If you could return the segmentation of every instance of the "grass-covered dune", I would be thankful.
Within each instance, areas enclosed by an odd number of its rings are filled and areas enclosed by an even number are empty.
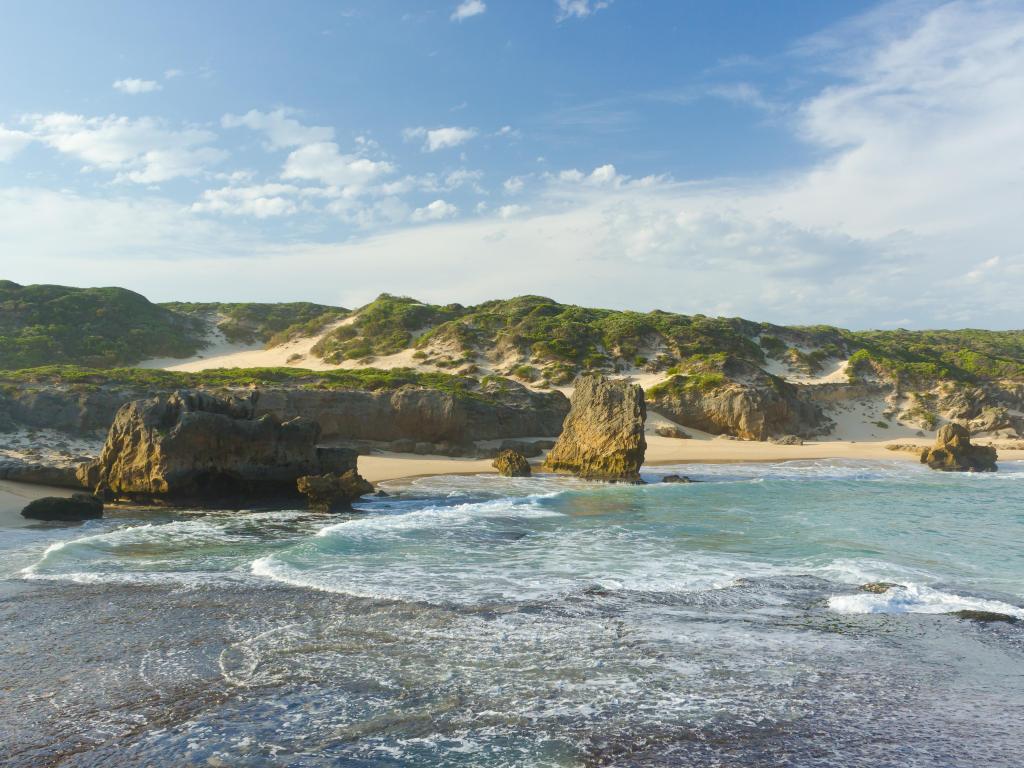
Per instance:
[[[145,297],[122,288],[111,287],[82,289],[51,285],[22,286],[10,281],[0,281],[0,368],[11,369],[59,363],[72,363],[100,367],[130,364],[152,357],[183,357],[193,354],[202,346],[206,326],[199,321],[149,302]]]
[[[272,346],[296,337],[314,334],[326,325],[347,315],[349,310],[343,308],[307,302],[265,303],[170,302],[160,305],[176,313],[192,317],[212,320],[228,341],[243,343],[262,343]]]

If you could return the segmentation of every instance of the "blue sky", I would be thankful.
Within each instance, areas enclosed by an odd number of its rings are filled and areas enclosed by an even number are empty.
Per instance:
[[[382,291],[463,303],[529,292],[587,304],[734,315],[784,322],[826,322],[861,327],[1024,326],[1019,307],[1024,280],[1024,5],[1020,2],[663,2],[656,0],[475,0],[439,2],[50,3],[7,2],[0,34],[0,66],[8,75],[0,92],[0,243],[5,277],[22,282],[125,285],[158,300],[313,300],[357,306]]]

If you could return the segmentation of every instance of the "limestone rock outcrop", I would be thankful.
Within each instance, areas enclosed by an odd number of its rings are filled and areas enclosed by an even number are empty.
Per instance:
[[[582,375],[576,380],[569,413],[565,420],[562,433],[548,455],[544,465],[545,469],[556,472],[567,472],[589,479],[635,482],[640,482],[639,471],[644,459],[646,444],[644,430],[646,407],[642,388],[622,380],[609,380],[600,375]]]
[[[296,484],[297,491],[307,497],[310,510],[320,512],[333,512],[351,509],[351,503],[362,496],[373,492],[373,486],[358,474],[354,468],[341,474],[308,475],[299,477]]]
[[[299,496],[295,481],[305,475],[342,474],[357,467],[355,451],[316,447],[321,432],[318,423],[301,417],[282,422],[270,416],[255,417],[252,400],[244,398],[222,398],[198,391],[177,391],[170,395],[130,402],[120,409],[109,432],[99,460],[79,469],[79,478],[99,495],[147,503],[173,502],[235,506],[248,502]]]
[[[933,469],[944,471],[996,471],[997,451],[993,446],[972,445],[970,438],[970,434],[966,427],[955,423],[942,425],[938,432],[935,445],[922,451],[921,461]]]
[[[801,388],[769,374],[745,361],[730,357],[722,366],[719,376],[677,375],[648,391],[648,404],[651,409],[680,424],[717,435],[724,434],[747,440],[766,440],[771,437],[791,434],[808,437],[827,433],[833,425],[820,408]]]
[[[77,493],[68,498],[62,497],[44,497],[32,501],[22,510],[21,515],[26,518],[47,521],[79,521],[103,517],[103,502],[89,494]]]
[[[492,464],[498,471],[500,475],[511,477],[527,477],[531,476],[531,468],[526,458],[520,453],[514,450],[507,449],[499,452]]]

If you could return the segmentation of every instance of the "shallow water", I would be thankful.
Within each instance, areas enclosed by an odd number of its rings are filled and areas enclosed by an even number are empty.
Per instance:
[[[964,608],[1024,616],[1024,464],[1005,464],[995,475],[946,475],[903,462],[820,461],[657,468],[647,479],[678,471],[702,483],[614,487],[559,478],[439,477],[388,486],[393,496],[361,504],[362,513],[342,517],[278,512],[114,516],[75,527],[37,526],[1,532],[0,661],[8,679],[0,689],[0,755],[13,765],[577,766],[692,765],[934,766],[1019,765],[1024,739],[1024,624],[980,624],[945,615]],[[860,593],[858,584],[884,580],[902,585],[883,594]]]

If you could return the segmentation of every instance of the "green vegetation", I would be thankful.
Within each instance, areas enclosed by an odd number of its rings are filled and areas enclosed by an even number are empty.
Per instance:
[[[261,342],[274,347],[290,339],[315,334],[328,324],[347,315],[348,309],[306,302],[274,303],[214,303],[172,302],[160,305],[179,314],[202,319],[210,318],[215,319],[218,328],[228,341],[236,343],[250,343]]]
[[[21,286],[9,281],[0,281],[0,368],[11,369],[65,362],[101,367],[133,364],[147,358],[162,357],[186,357],[195,353],[202,343],[204,328],[200,322],[151,303],[143,296],[121,288],[93,288],[81,289],[50,285]]]
[[[689,374],[675,374],[665,381],[648,389],[646,394],[649,398],[656,400],[665,396],[678,395],[692,393],[703,393],[710,392],[728,383],[724,374],[719,372],[694,372]]]
[[[318,371],[290,368],[215,369],[198,372],[181,372],[156,369],[122,368],[99,369],[57,365],[10,371],[0,371],[0,385],[59,384],[85,387],[122,386],[161,390],[202,387],[215,388],[285,385],[303,389],[390,391],[408,385],[444,391],[459,396],[486,400],[490,398],[476,378],[440,373],[422,372],[406,368],[386,370],[369,368],[365,369]]]

